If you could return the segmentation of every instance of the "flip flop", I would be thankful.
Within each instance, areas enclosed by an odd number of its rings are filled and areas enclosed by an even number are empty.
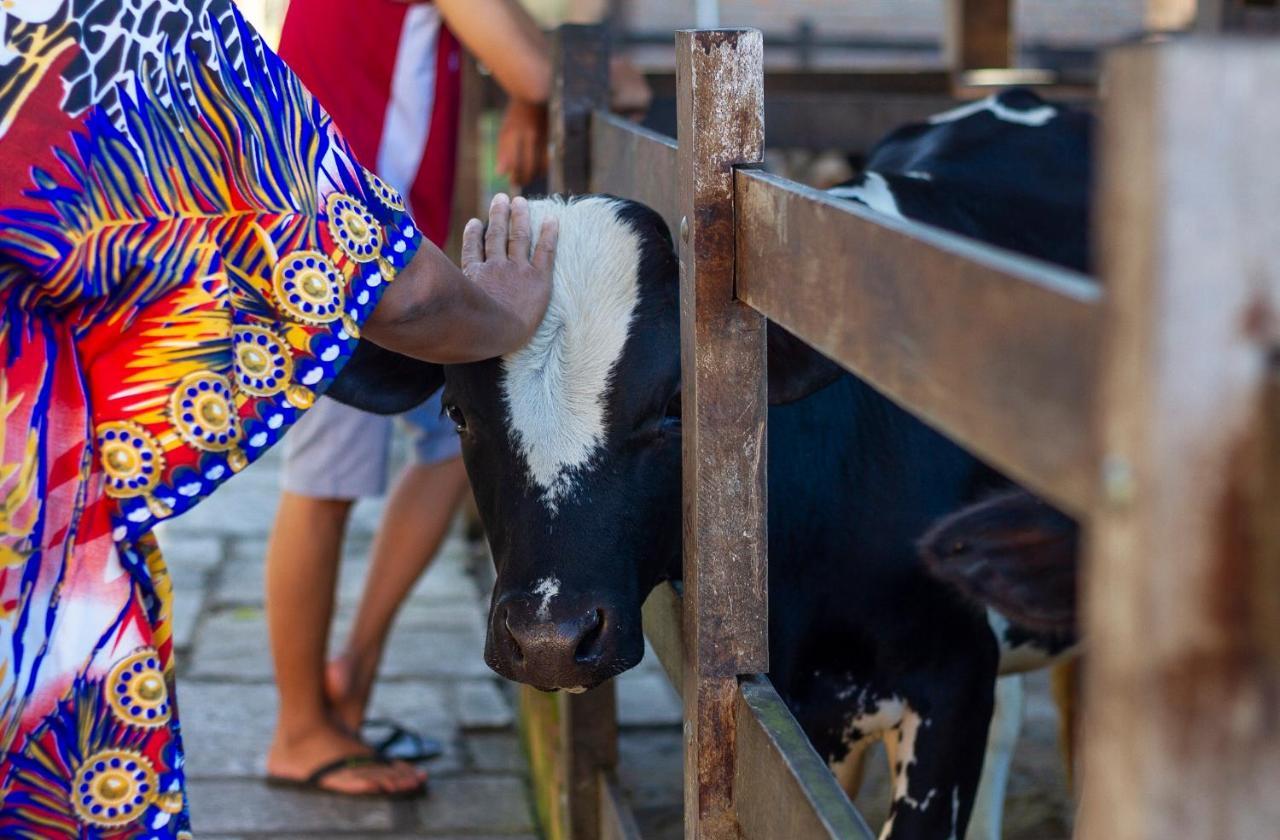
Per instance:
[[[371,766],[385,766],[392,763],[392,759],[377,754],[371,755],[362,754],[342,757],[324,764],[317,768],[303,780],[271,775],[266,776],[265,782],[270,787],[357,798],[375,798],[396,800],[415,799],[425,795],[427,791],[427,785],[424,781],[416,787],[400,791],[372,791],[356,793],[348,793],[323,786],[323,781],[334,773],[343,770]]]
[[[361,728],[362,739],[380,756],[386,759],[415,763],[424,762],[438,757],[444,753],[444,745],[440,740],[420,734],[392,720],[375,718],[363,721]],[[372,733],[366,734],[366,730],[385,730],[386,734],[379,738]]]

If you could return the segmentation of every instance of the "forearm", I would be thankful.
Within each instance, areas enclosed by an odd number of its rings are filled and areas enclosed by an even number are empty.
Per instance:
[[[552,76],[549,47],[544,34],[526,11],[513,0],[436,0],[436,5],[450,28],[466,49],[488,68],[508,95],[535,104],[545,103],[549,99]]]
[[[425,361],[444,364],[472,362],[501,355],[513,350],[517,340],[510,313],[494,298],[473,283],[434,245],[425,242],[408,266],[395,279],[364,326],[364,337],[384,348]]]

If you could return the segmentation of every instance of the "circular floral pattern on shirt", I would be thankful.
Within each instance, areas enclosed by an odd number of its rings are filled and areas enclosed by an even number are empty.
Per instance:
[[[137,423],[129,421],[100,423],[96,431],[100,461],[106,474],[106,492],[109,496],[126,498],[145,495],[157,486],[164,466],[164,455],[160,446],[147,430]]]
[[[156,774],[150,762],[141,754],[127,750],[107,749],[93,754],[77,770],[73,781],[72,800],[76,813],[85,823],[104,828],[117,828],[130,824],[142,816],[155,796]]]
[[[190,374],[182,379],[172,393],[170,400],[170,420],[185,441],[196,448],[209,451],[225,451],[236,447],[240,434],[239,420],[234,407],[232,385],[226,376],[212,372],[203,371]]]
[[[109,702],[116,715],[125,723],[148,728],[163,726],[170,719],[171,713],[168,690],[157,652],[153,648],[143,647],[131,654],[113,667],[106,680]]]
[[[324,255],[316,251],[305,250],[290,253],[277,263],[273,276],[273,290],[277,303],[284,312],[296,320],[314,324],[328,323],[340,317],[344,304],[344,278]]]
[[[405,211],[405,205],[402,195],[377,175],[366,169],[364,173],[369,189],[379,200],[383,204],[390,209],[396,211]]]
[[[237,380],[240,390],[253,396],[268,397],[278,393],[286,388],[292,379],[293,359],[286,342],[272,330],[258,326],[237,326],[233,333]]]
[[[329,195],[326,202],[329,231],[343,252],[357,262],[370,262],[377,258],[381,249],[383,233],[378,221],[360,201],[344,194],[335,192]]]

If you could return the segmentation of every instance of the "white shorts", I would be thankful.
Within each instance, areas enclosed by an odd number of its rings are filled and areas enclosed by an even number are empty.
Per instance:
[[[398,417],[377,415],[356,409],[323,396],[289,430],[283,440],[284,462],[282,482],[285,491],[312,498],[352,500],[385,493],[388,481],[388,464],[394,420],[399,419],[401,427],[410,435],[413,463],[431,465],[459,457],[460,445],[453,423],[441,415],[440,393],[436,393],[420,406]]]

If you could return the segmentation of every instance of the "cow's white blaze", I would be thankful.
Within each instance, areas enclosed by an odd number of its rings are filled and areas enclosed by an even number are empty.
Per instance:
[[[932,116],[929,121],[933,124],[957,121],[984,111],[989,111],[997,118],[1004,121],[1034,127],[1043,126],[1059,113],[1053,105],[1043,105],[1028,109],[1016,109],[1002,104],[995,95]]]
[[[533,593],[541,598],[539,605],[536,611],[536,617],[541,621],[547,621],[550,617],[550,602],[560,593],[560,580],[554,576],[549,576],[540,580],[533,588]]]
[[[513,438],[542,500],[553,513],[561,500],[572,493],[576,477],[588,466],[604,440],[606,420],[605,404],[612,375],[623,350],[638,300],[639,236],[617,216],[618,201],[602,197],[589,197],[569,203],[553,198],[530,202],[533,227],[536,232],[544,219],[555,215],[561,222],[550,305],[544,320],[528,345],[503,359],[503,396],[510,418]]]
[[[834,187],[828,190],[828,194],[838,198],[855,200],[880,213],[900,219],[904,218],[886,179],[880,174],[872,171],[868,171],[862,174],[862,184]]]

